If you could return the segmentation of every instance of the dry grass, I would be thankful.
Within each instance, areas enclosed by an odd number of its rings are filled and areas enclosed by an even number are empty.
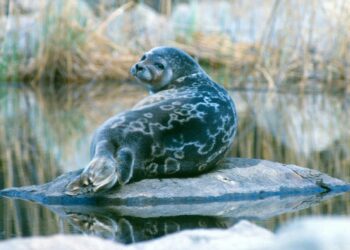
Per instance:
[[[108,21],[108,19],[93,30],[88,26],[84,27],[73,20],[63,20],[56,22],[52,32],[48,38],[48,42],[42,43],[37,57],[34,61],[34,66],[31,68],[36,80],[43,79],[49,79],[53,81],[59,81],[74,82],[107,79],[123,79],[127,77],[130,64],[135,61],[135,58],[127,48],[120,47],[112,42],[103,35],[101,31]],[[63,16],[74,16],[77,6],[71,6],[75,2],[70,1],[69,3],[64,5]],[[72,35],[71,45],[66,43],[66,34],[68,30]],[[121,7],[121,9],[126,9],[132,7],[133,3],[131,2]],[[120,8],[111,14],[112,17],[120,13]]]
[[[272,1],[269,16],[261,36],[253,42],[234,42],[226,32],[211,32],[207,33],[192,31],[169,42],[183,49],[198,58],[200,62],[228,75],[223,82],[228,87],[241,87],[246,85],[247,81],[253,82],[254,86],[264,86],[270,88],[278,88],[283,85],[296,84],[303,90],[311,84],[322,82],[329,89],[335,88],[350,92],[350,88],[346,83],[350,77],[350,59],[349,55],[350,37],[348,32],[344,32],[350,24],[350,20],[346,12],[350,7],[345,5],[344,10],[337,10],[327,13],[332,19],[332,24],[322,28],[317,21],[319,13],[325,13],[323,4],[316,0],[310,1],[295,0],[291,1]],[[118,44],[107,37],[105,31],[110,21],[126,13],[136,6],[136,1],[116,1],[115,11],[107,11],[101,0],[101,6],[94,8],[98,14],[91,11],[81,11],[81,1],[52,1],[40,0],[41,5],[38,18],[39,30],[39,42],[34,54],[29,57],[22,54],[14,44],[12,53],[5,53],[4,49],[0,51],[0,79],[4,81],[28,81],[33,83],[44,82],[48,84],[55,83],[87,82],[107,79],[124,80],[129,77],[128,72],[130,66],[138,57],[139,51],[135,51],[131,46]],[[331,36],[330,42],[324,45],[326,52],[316,50],[313,45],[318,38],[314,33],[323,34]],[[9,1],[10,6],[2,6],[3,13],[7,12],[14,17],[21,15],[16,5]],[[167,17],[177,1],[165,1],[160,8]],[[148,48],[146,40],[144,44],[140,44],[140,48]],[[252,11],[260,6],[251,4]],[[239,7],[237,2],[233,2],[234,7]],[[192,25],[195,26],[196,21],[194,17]],[[330,53],[328,48],[334,48]],[[9,38],[3,37],[4,42]],[[304,26],[308,27],[301,31]]]
[[[38,22],[40,26],[39,41],[38,47],[36,53],[33,57],[20,60],[15,60],[17,56],[15,51],[7,61],[8,65],[7,69],[14,68],[18,70],[6,70],[4,78],[10,80],[16,79],[17,80],[30,81],[33,83],[43,82],[48,83],[64,83],[81,82],[110,79],[127,79],[129,67],[136,59],[129,49],[117,45],[104,36],[102,31],[110,19],[107,19],[97,25],[90,20],[92,13],[87,14],[79,12],[79,1],[62,1],[57,7],[57,1],[49,2],[42,1],[43,5],[38,16]],[[112,13],[110,17],[115,17],[134,5],[134,2],[129,2]]]
[[[255,87],[264,86],[271,88],[278,88],[284,85],[298,85],[302,91],[309,87],[313,88],[320,83],[328,90],[342,90],[350,93],[350,88],[347,83],[350,79],[350,38],[349,33],[344,31],[350,26],[350,19],[347,13],[350,9],[349,4],[327,6],[321,1],[312,1],[294,0],[292,1],[271,1],[271,8],[261,36],[250,43],[236,42],[224,33],[205,34],[201,33],[192,33],[190,39],[180,38],[175,44],[197,57],[201,61],[207,62],[212,66],[219,66],[228,68],[234,78],[228,85],[235,86],[245,86],[247,82],[253,79]],[[260,8],[251,3],[251,11]],[[328,22],[322,26],[324,19]],[[231,8],[241,6],[237,4]],[[337,9],[340,5],[343,8]]]

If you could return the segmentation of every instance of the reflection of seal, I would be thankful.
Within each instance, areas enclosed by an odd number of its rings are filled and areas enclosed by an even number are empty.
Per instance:
[[[88,235],[93,235],[127,244],[139,242],[153,239],[183,230],[201,228],[226,228],[232,225],[234,220],[226,218],[193,215],[189,216],[178,216],[166,217],[162,216],[157,218],[147,217],[121,216],[104,208],[102,210],[85,212],[80,210],[79,212],[68,212],[63,208],[63,219],[69,223],[73,227],[75,231],[81,232]]]
[[[142,56],[141,60],[131,68],[131,73],[142,83],[146,84],[153,94],[145,98],[132,109],[109,119],[96,131],[91,148],[92,160],[79,177],[67,186],[67,194],[75,194],[93,192],[110,188],[117,183],[122,184],[128,183],[132,179],[139,179],[157,177],[186,176],[198,174],[208,170],[222,157],[232,142],[237,126],[237,117],[233,101],[225,90],[214,82],[189,55],[179,49],[167,47],[160,47],[151,50]]]

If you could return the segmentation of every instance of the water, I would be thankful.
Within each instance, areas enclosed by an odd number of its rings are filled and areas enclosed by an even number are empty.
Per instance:
[[[108,117],[129,108],[147,94],[142,87],[131,84],[118,85],[109,83],[95,85],[73,86],[64,89],[39,91],[26,88],[20,85],[11,87],[1,84],[0,92],[0,188],[44,183],[64,172],[84,167],[89,161],[89,144],[93,130]],[[232,91],[232,95],[236,102],[240,119],[237,137],[230,153],[233,156],[260,158],[303,166],[317,169],[335,177],[350,181],[350,133],[348,126],[350,111],[350,101],[346,96],[321,94],[290,94],[265,91]],[[122,214],[112,208],[103,209],[46,207],[38,204],[18,200],[0,199],[0,239],[23,236],[60,234],[92,234],[126,243],[148,240],[181,230],[193,228],[228,228],[240,219],[245,218],[271,230],[276,230],[278,226],[295,217],[310,215],[350,215],[350,194],[344,194],[319,203],[317,197],[310,202],[311,208],[302,201],[297,211],[259,218],[253,216],[249,217],[226,218],[200,215],[194,216],[142,217],[138,214]]]

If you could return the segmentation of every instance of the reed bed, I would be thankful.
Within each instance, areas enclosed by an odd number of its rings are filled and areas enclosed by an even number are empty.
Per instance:
[[[327,89],[350,91],[347,83],[349,79],[350,65],[349,51],[350,37],[345,31],[350,22],[347,12],[350,8],[347,4],[340,4],[328,7],[321,0],[306,1],[300,0],[286,1],[268,0],[265,11],[268,17],[263,23],[263,31],[248,41],[238,40],[225,30],[217,31],[204,31],[198,28],[201,24],[199,2],[189,0],[191,20],[183,27],[164,31],[176,34],[171,38],[150,44],[148,41],[139,41],[137,45],[130,43],[120,43],[110,38],[106,33],[109,25],[114,20],[130,14],[136,6],[146,3],[160,11],[157,15],[177,27],[176,21],[172,20],[172,13],[180,3],[179,1],[124,1],[118,1],[106,7],[105,0],[91,7],[81,0],[71,1],[49,1],[41,0],[38,12],[35,17],[38,33],[30,39],[39,40],[30,53],[23,53],[13,38],[21,34],[4,33],[0,40],[2,44],[0,54],[0,79],[8,81],[23,81],[35,83],[42,82],[46,84],[60,84],[76,82],[87,82],[110,79],[122,81],[129,78],[128,70],[131,64],[136,61],[141,51],[165,42],[182,48],[197,58],[202,64],[207,65],[214,71],[220,71],[227,75],[222,83],[229,87],[245,87],[248,81],[256,87],[278,88],[284,85],[298,85],[301,89],[319,87],[320,83]],[[238,19],[247,13],[261,10],[254,2],[233,1],[229,3],[231,14]],[[2,17],[8,26],[10,18],[21,18],[23,14],[14,1],[8,1],[8,5],[2,4]],[[327,17],[331,18],[328,25],[321,22]],[[243,14],[238,13],[241,7],[247,9]],[[130,31],[121,28],[120,32],[126,34]],[[140,38],[144,31],[140,30]],[[214,9],[216,3],[211,3]],[[322,38],[328,36],[328,41]]]
[[[128,75],[129,65],[136,60],[135,56],[126,48],[112,42],[102,34],[104,27],[108,22],[108,18],[99,24],[93,23],[94,18],[93,13],[80,10],[82,4],[78,1],[41,1],[40,11],[37,17],[38,31],[38,37],[39,41],[33,55],[28,57],[24,57],[18,53],[16,46],[12,46],[13,51],[7,53],[4,51],[0,54],[1,58],[2,74],[1,78],[5,81],[27,81],[35,84],[39,83],[50,84],[58,84],[82,82],[112,79],[125,79]],[[118,9],[110,15],[114,17],[132,6],[134,2],[129,2]],[[3,42],[5,45],[7,37],[3,37]],[[12,15],[16,17],[16,12]]]

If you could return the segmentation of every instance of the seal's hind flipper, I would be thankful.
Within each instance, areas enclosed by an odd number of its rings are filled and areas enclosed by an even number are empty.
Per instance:
[[[99,157],[93,159],[89,164],[83,171],[80,176],[79,176],[67,185],[65,193],[69,195],[74,195],[83,194],[94,193],[110,189],[114,186],[118,179],[118,176],[116,171],[117,165],[114,159],[103,157]]]
[[[80,175],[77,177],[69,183],[68,184],[65,188],[65,189],[64,193],[68,195],[77,195],[81,193],[82,184],[81,180]]]

